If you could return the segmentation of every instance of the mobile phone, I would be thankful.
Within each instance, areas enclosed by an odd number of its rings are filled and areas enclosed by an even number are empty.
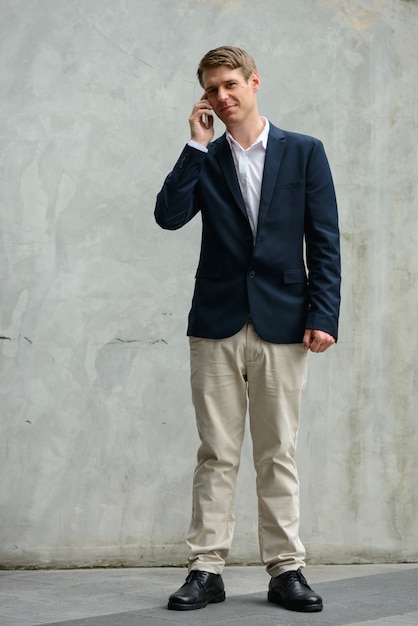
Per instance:
[[[204,125],[206,129],[208,129],[210,128],[210,124],[209,115],[207,114],[203,114],[202,117],[202,122]]]

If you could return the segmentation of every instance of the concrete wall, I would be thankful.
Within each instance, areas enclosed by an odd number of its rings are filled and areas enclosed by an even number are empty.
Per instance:
[[[191,479],[197,443],[188,383],[188,349],[185,330],[199,245],[199,220],[176,233],[162,232],[153,221],[154,197],[188,137],[188,116],[201,91],[194,76],[198,61],[209,48],[225,43],[245,47],[255,55],[262,79],[260,111],[281,127],[318,136],[324,141],[334,175],[340,207],[344,277],[340,343],[326,355],[312,356],[298,451],[302,488],[302,534],[312,563],[417,560],[417,389],[418,228],[417,183],[418,2],[411,0],[49,0],[0,0],[0,338],[0,565],[182,564],[188,555],[184,543],[191,507]],[[237,527],[231,562],[258,561],[256,506],[250,444],[246,438],[237,501]]]

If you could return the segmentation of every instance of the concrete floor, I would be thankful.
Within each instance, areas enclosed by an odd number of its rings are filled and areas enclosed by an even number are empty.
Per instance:
[[[0,626],[25,626],[45,624],[56,624],[73,626],[155,626],[209,624],[222,624],[226,626],[282,626],[299,625],[338,626],[342,625],[385,626],[418,625],[418,564],[387,565],[314,566],[306,568],[304,572],[310,584],[324,598],[324,611],[314,614],[290,612],[266,601],[268,578],[263,567],[227,567],[223,575],[228,599],[223,603],[210,605],[204,609],[186,612],[168,611],[166,605],[168,596],[183,583],[187,571],[176,568],[64,570],[0,571]]]

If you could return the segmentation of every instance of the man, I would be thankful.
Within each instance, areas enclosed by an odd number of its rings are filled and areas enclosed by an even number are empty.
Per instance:
[[[252,56],[238,48],[226,46],[209,51],[199,63],[198,77],[204,93],[189,117],[191,138],[158,195],[154,218],[163,229],[178,229],[200,212],[202,220],[202,243],[188,328],[190,347],[192,396],[201,443],[193,483],[193,512],[188,536],[189,572],[184,585],[169,598],[168,608],[175,610],[198,609],[226,599],[221,576],[233,537],[235,488],[248,403],[259,509],[259,537],[261,558],[271,576],[267,600],[295,611],[321,611],[322,599],[309,586],[301,571],[305,564],[305,551],[299,537],[299,482],[294,458],[299,422],[301,396],[306,380],[308,351],[322,353],[336,342],[340,295],[340,265],[338,219],[333,182],[323,147],[318,139],[281,130],[259,115],[257,101],[260,79]],[[224,123],[227,132],[214,142],[213,114]]]

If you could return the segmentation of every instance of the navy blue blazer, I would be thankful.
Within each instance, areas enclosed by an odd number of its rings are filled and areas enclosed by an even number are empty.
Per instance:
[[[323,330],[337,338],[340,300],[340,248],[336,198],[331,173],[322,143],[315,138],[281,130],[271,124],[267,145],[259,211],[257,236],[255,244],[226,135],[208,144],[208,154],[186,145],[172,172],[167,177],[156,201],[155,219],[163,229],[179,229],[200,212],[202,221],[201,249],[188,325],[188,335],[217,339],[231,336],[241,330],[250,313],[256,330],[264,340],[275,343],[300,343],[306,328]]]

